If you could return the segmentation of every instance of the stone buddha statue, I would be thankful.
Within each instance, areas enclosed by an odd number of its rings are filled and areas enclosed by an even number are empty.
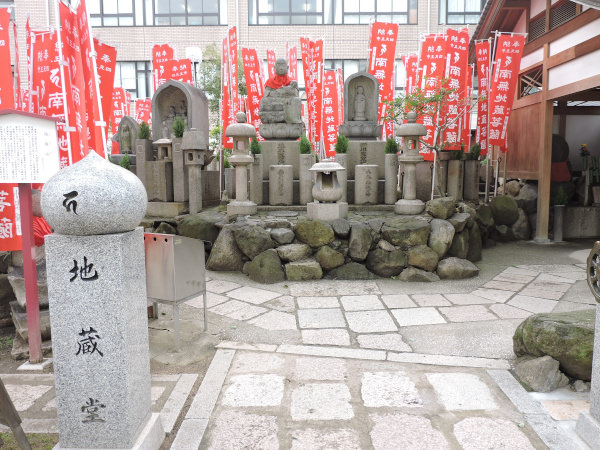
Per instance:
[[[364,93],[364,89],[363,86],[357,86],[356,91],[354,102],[354,110],[355,114],[354,119],[356,121],[366,121],[365,111],[366,113],[366,97]]]
[[[285,59],[277,59],[275,66],[275,74],[269,78],[265,85],[265,93],[261,101],[259,108],[259,113],[262,123],[259,132],[266,139],[297,139],[302,132],[301,107],[297,82],[289,78],[288,73],[289,67]]]

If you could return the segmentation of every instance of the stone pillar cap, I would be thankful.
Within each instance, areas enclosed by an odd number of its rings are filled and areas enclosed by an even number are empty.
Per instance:
[[[338,163],[333,161],[324,161],[314,164],[308,171],[325,172],[342,171],[347,170]]]

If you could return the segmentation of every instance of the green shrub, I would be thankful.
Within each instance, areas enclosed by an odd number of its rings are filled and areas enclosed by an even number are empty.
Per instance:
[[[261,154],[262,153],[262,149],[261,146],[256,137],[253,137],[250,146],[250,150],[253,155]]]
[[[476,143],[474,143],[470,148],[469,155],[469,159],[474,160],[478,160],[480,156],[481,152],[481,148],[480,144]]]
[[[464,152],[461,150],[453,150],[451,151],[450,152],[450,159],[453,160],[461,160]]]
[[[129,154],[124,154],[121,160],[120,165],[122,167],[128,170],[130,169],[131,163]]]
[[[563,186],[559,186],[554,198],[554,205],[565,205],[568,203],[569,199],[567,194]]]
[[[150,139],[151,135],[151,133],[149,125],[144,121],[142,121],[139,128],[138,134],[138,138],[141,139]]]
[[[174,122],[173,124],[173,128],[174,136],[177,138],[182,138],[185,130],[185,123],[181,117],[176,117]]]
[[[399,146],[395,139],[392,137],[388,137],[386,141],[385,149],[385,153],[388,154],[397,154]]]
[[[343,134],[339,134],[336,141],[334,148],[336,153],[340,154],[344,154],[347,153],[349,145],[349,139],[345,136]]]
[[[310,154],[312,151],[312,146],[310,142],[307,137],[303,135],[300,140],[299,143],[299,148],[300,154]]]

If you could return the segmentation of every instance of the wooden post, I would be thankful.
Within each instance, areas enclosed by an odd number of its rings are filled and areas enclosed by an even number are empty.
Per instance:
[[[29,360],[31,364],[36,364],[42,362],[43,357],[41,345],[41,335],[36,263],[35,258],[35,247],[33,231],[33,223],[32,200],[31,184],[27,183],[19,183],[19,191],[21,218],[22,238],[22,250],[26,299],[26,307],[28,330],[29,352]]]

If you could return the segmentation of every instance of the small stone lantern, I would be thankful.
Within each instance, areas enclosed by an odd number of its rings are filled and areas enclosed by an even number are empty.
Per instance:
[[[172,161],[172,139],[163,138],[153,142],[154,145],[157,145],[157,160],[167,160]]]
[[[184,153],[184,162],[188,169],[189,203],[189,210],[190,214],[194,214],[202,210],[202,168],[209,164],[214,157],[208,147],[208,143],[206,138],[202,132],[194,128],[184,131],[181,148]]]
[[[228,215],[254,215],[257,211],[257,205],[248,199],[248,174],[247,166],[253,162],[253,156],[249,154],[250,143],[250,139],[256,136],[256,131],[254,127],[246,122],[246,114],[240,111],[236,115],[237,123],[229,125],[226,129],[226,136],[233,138],[233,152],[228,161],[235,167],[236,179],[236,199],[230,202],[227,206],[227,211]]]
[[[403,164],[404,170],[404,179],[402,192],[403,198],[399,200],[395,203],[395,214],[410,215],[420,214],[425,208],[424,202],[416,198],[416,164],[425,160],[419,153],[419,137],[426,135],[426,129],[424,125],[416,123],[416,113],[410,111],[407,115],[407,122],[398,128],[397,135],[403,138],[402,153],[399,157],[399,162]]]
[[[348,206],[347,202],[339,202],[343,194],[342,188],[338,181],[337,172],[346,170],[343,166],[333,161],[325,161],[314,164],[309,170],[316,173],[316,181],[312,189],[312,194],[315,201],[307,204],[307,218],[314,220],[324,220],[328,221],[347,216]]]

